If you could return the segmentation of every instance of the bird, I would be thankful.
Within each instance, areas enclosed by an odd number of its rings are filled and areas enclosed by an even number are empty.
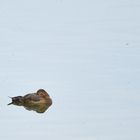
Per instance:
[[[36,111],[38,113],[44,113],[52,104],[52,99],[51,99],[49,94],[43,89],[38,89],[36,93],[30,93],[23,96],[20,96],[10,97],[12,100],[12,102],[7,105],[13,105],[11,104],[18,106],[23,106],[25,109],[30,110]]]

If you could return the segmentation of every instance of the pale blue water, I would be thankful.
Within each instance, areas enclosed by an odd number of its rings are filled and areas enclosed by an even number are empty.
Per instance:
[[[140,78],[140,67],[139,63],[140,57],[140,42],[139,38],[140,34],[140,2],[137,0],[133,1],[125,0],[119,0],[115,1],[109,0],[105,1],[101,0],[97,1],[93,0],[78,0],[74,1],[58,0],[47,1],[43,0],[39,1],[35,0],[13,1],[7,0],[0,3],[0,92],[0,112],[1,116],[0,123],[0,139],[6,140],[45,139],[54,140],[58,139],[63,140],[140,140],[140,93],[139,95],[140,88],[139,84]],[[34,92],[40,88],[45,88],[53,99],[53,105],[43,114],[38,114],[32,111],[28,111],[21,107],[11,106],[6,106],[10,101],[10,96],[24,95],[31,92]]]

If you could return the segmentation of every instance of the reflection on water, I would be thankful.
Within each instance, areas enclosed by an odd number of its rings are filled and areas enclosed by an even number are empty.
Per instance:
[[[11,96],[12,102],[7,105],[9,105],[13,104],[14,105],[21,106],[26,107],[24,108],[30,111],[32,110],[37,112],[38,113],[44,113],[52,104],[52,100],[47,92],[43,89],[39,89],[36,93],[31,93],[24,96],[20,96],[12,97]]]

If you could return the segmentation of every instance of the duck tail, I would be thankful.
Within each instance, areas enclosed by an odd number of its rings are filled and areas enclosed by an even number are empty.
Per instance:
[[[13,104],[13,100],[11,103],[10,103],[6,105],[10,105]],[[8,96],[8,97],[12,99],[12,97]]]
[[[12,102],[8,104],[6,105],[10,105],[14,103]]]

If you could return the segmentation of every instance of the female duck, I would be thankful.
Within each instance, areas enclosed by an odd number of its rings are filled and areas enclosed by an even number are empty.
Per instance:
[[[18,96],[10,98],[12,99],[12,102],[7,105],[9,105],[14,104],[12,105],[23,106],[28,110],[32,110],[35,111],[39,113],[44,113],[52,104],[52,100],[47,92],[43,89],[39,89],[36,93],[31,93],[24,96]]]

